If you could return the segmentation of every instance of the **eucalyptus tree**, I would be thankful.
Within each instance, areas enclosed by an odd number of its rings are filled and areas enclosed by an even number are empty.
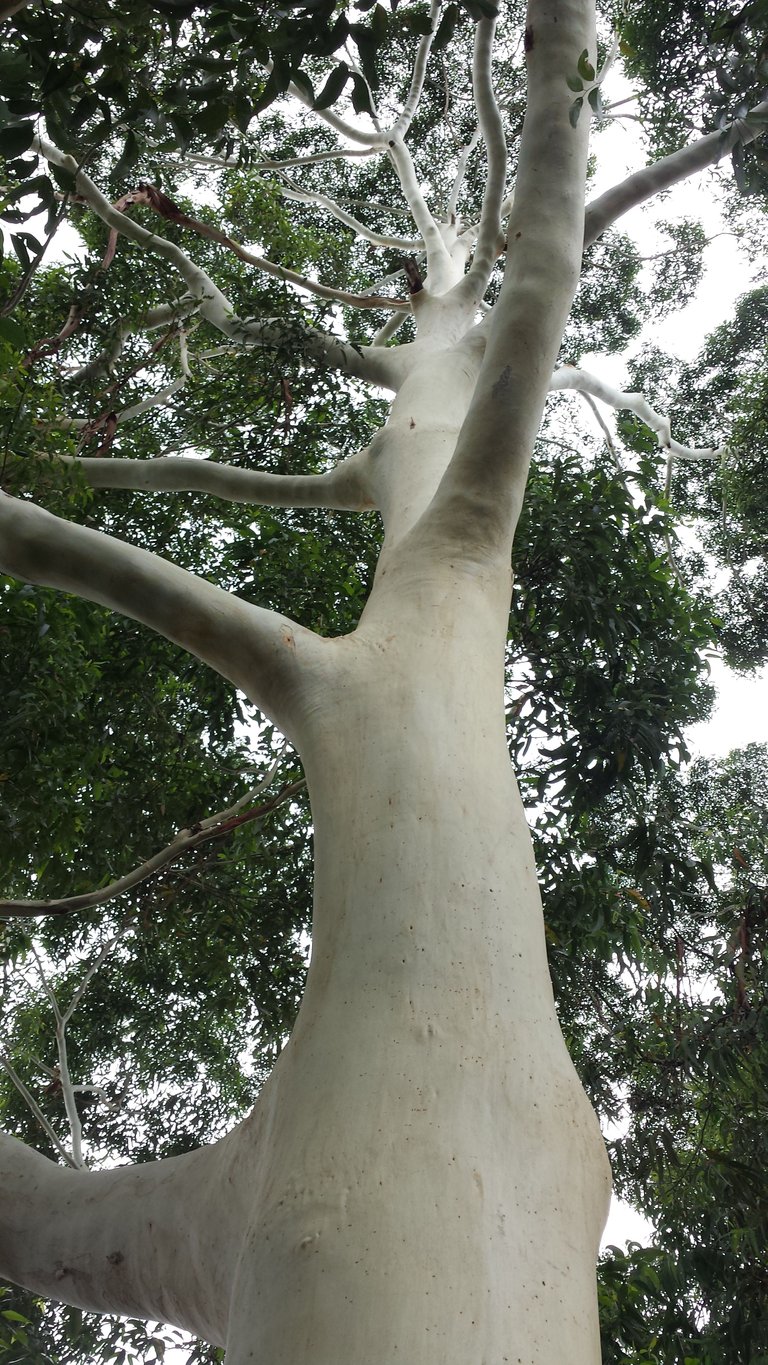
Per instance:
[[[520,653],[517,715],[553,723],[561,745],[545,756],[578,821],[636,771],[650,776],[676,747],[686,703],[695,711],[699,662],[676,645],[678,627],[710,638],[663,559],[669,527],[663,491],[638,506],[637,483],[595,454],[587,477],[572,458],[529,470],[534,444],[560,440],[544,411],[549,395],[584,394],[650,431],[660,453],[643,465],[716,467],[725,444],[683,444],[660,406],[572,363],[590,336],[590,282],[611,277],[617,313],[602,324],[610,346],[630,335],[635,257],[606,236],[623,213],[760,137],[765,103],[667,154],[586,203],[590,117],[604,118],[603,81],[620,52],[587,0],[492,7],[368,5],[368,27],[331,5],[296,7],[323,24],[246,36],[218,10],[185,6],[165,49],[149,22],[134,83],[119,83],[115,53],[88,33],[60,88],[75,90],[81,133],[66,124],[49,70],[34,101],[20,67],[4,128],[14,214],[30,186],[49,209],[49,237],[68,206],[92,257],[74,272],[40,269],[43,243],[19,230],[7,287],[17,320],[4,323],[7,484],[0,502],[0,566],[28,586],[6,592],[12,624],[79,640],[56,676],[32,680],[45,707],[124,685],[122,661],[130,661],[140,699],[162,713],[190,654],[217,674],[295,746],[308,788],[314,839],[312,958],[298,1018],[248,1117],[209,1146],[109,1169],[89,1170],[66,1038],[101,962],[118,955],[135,919],[105,935],[65,1008],[49,983],[46,957],[21,933],[8,956],[32,962],[51,1004],[59,1049],[49,1081],[65,1107],[70,1137],[62,1139],[7,1055],[3,1063],[43,1129],[48,1155],[5,1135],[1,1143],[0,1272],[31,1291],[81,1308],[171,1322],[226,1350],[226,1361],[552,1361],[600,1360],[594,1267],[611,1185],[604,1143],[555,1011],[533,850],[506,745],[504,676],[513,553],[547,577],[556,509],[569,582],[594,635],[576,735],[562,650],[567,618]],[[90,867],[99,859],[86,828],[51,839],[54,869],[22,859],[4,913],[66,916],[83,911],[133,892],[163,866],[238,825],[244,805],[226,799],[244,747],[229,719],[217,735],[217,700],[192,671],[176,710],[197,741],[195,809],[166,851],[128,873],[109,862],[92,890],[40,896],[82,842]],[[589,970],[573,908],[587,902],[585,859],[563,857],[554,821],[543,876],[553,907],[554,976]],[[253,982],[206,1006],[198,1038],[236,1051]],[[232,913],[207,905],[216,950],[213,992],[225,988],[227,935],[259,935],[259,907]],[[79,802],[103,797],[104,757],[86,755],[84,784],[53,726],[48,737]],[[563,1004],[564,1028],[592,1093],[600,1089],[579,1018]],[[300,581],[314,556],[341,575],[321,603],[309,601]],[[101,741],[112,789],[132,762],[108,721]],[[159,763],[129,818],[166,817]],[[624,592],[616,560],[628,548],[646,572]],[[36,14],[4,11],[34,54]],[[645,899],[607,856],[594,858],[641,908]],[[283,554],[279,516],[255,508],[281,508],[302,550]],[[336,532],[329,512],[359,515],[366,533]],[[101,1130],[108,1148],[121,1121],[121,1089]],[[514,609],[536,622],[536,574]],[[204,520],[208,498],[231,506],[212,535]],[[149,628],[139,638],[84,600]],[[216,788],[218,816],[199,815],[203,791]],[[259,871],[244,869],[245,897],[259,897]],[[111,852],[125,853],[125,822],[114,821]],[[629,952],[640,937],[626,914],[619,928]],[[611,565],[598,593],[590,575],[603,554]],[[191,83],[195,61],[214,78],[202,92]],[[381,424],[356,450],[349,441],[378,415]],[[161,896],[139,905],[142,921],[162,913]],[[111,135],[128,130],[115,173]],[[173,772],[177,745],[169,730],[163,750]],[[300,798],[294,773],[281,795]]]

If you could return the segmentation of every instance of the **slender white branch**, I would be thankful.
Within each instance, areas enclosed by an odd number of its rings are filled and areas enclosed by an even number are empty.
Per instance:
[[[309,166],[340,158],[369,157],[373,155],[379,155],[384,151],[383,147],[348,148],[340,147],[333,149],[302,156],[279,159],[272,159],[268,158],[251,164],[249,168],[254,171],[269,170],[281,171],[287,168],[301,166]],[[205,162],[215,160],[214,158],[192,157],[188,160]]]
[[[580,368],[568,365],[555,370],[550,383],[551,391],[572,390],[598,399],[617,410],[627,410],[636,414],[643,423],[656,433],[659,447],[669,452],[674,458],[692,461],[712,461],[722,459],[726,452],[725,448],[691,448],[672,440],[669,418],[653,409],[641,393],[622,391]]]
[[[422,36],[417,51],[410,87],[403,109],[390,130],[390,137],[398,140],[406,136],[418,107],[423,88],[428,60],[436,31],[442,0],[432,0],[430,11],[430,32]]]
[[[625,472],[613,435],[596,403],[590,394],[583,392],[582,396],[593,415],[601,431],[607,448],[612,457],[618,473],[623,480]]]
[[[61,1022],[62,1016],[56,996],[49,982],[35,943],[30,943],[30,951],[36,966],[42,989],[50,1004],[56,1025]]]
[[[331,127],[341,136],[348,140],[365,146],[367,155],[386,148],[388,134],[374,129],[363,129],[346,121],[329,109],[320,110],[315,108],[310,97],[302,88],[291,82],[288,87],[288,93],[311,111],[314,116]],[[271,63],[265,63],[265,70],[271,70]]]
[[[179,325],[196,311],[197,303],[191,296],[185,294],[171,303],[154,308],[134,319],[125,317],[119,318],[114,326],[112,337],[108,346],[85,365],[65,374],[64,378],[71,384],[90,379],[101,371],[112,372],[129,337],[143,331],[154,331]]]
[[[303,778],[285,786],[272,799],[242,814],[243,808],[265,790],[277,767],[275,763],[267,779],[248,792],[227,810],[205,818],[191,829],[181,830],[167,846],[120,878],[93,891],[73,896],[47,900],[0,900],[0,916],[36,916],[59,915],[104,904],[126,893],[177,861],[183,854],[211,838],[225,835],[241,825],[266,815],[305,786]],[[65,1021],[69,1018],[73,1006],[66,1012]]]
[[[6,1073],[28,1108],[42,1128],[51,1144],[67,1166],[77,1170],[77,1164],[73,1156],[60,1140],[29,1089],[21,1079],[8,1058],[0,1055],[0,1065]]]
[[[255,470],[244,469],[211,460],[185,457],[161,456],[150,460],[120,458],[59,456],[64,463],[78,465],[92,487],[127,489],[152,492],[202,492],[230,501],[258,505],[292,507],[312,507],[351,511],[370,510],[374,505],[369,476],[369,456],[367,447],[323,473],[315,475],[281,475]]]
[[[469,158],[479,143],[481,135],[480,128],[478,127],[469,142],[460,149],[457,160],[457,168],[446,208],[446,215],[449,220],[457,215],[459,198],[464,185]]]
[[[131,405],[116,414],[116,420],[118,424],[122,424],[139,416],[152,408],[165,405],[177,393],[187,385],[188,373],[177,378],[168,385],[143,399],[139,402]]]
[[[454,283],[453,263],[438,225],[429,208],[420,187],[411,155],[405,143],[401,140],[390,139],[388,146],[390,158],[399,179],[402,191],[424,243],[427,255],[427,273],[431,291],[439,295]]]
[[[115,947],[133,927],[131,924],[126,924],[103,944],[93,959],[89,964],[80,982],[73,995],[69,1005],[63,1012],[61,1016],[61,1026],[65,1028],[81,1001],[91,981],[100,967]]]
[[[396,333],[403,324],[405,320],[404,316],[400,314],[392,314],[390,317],[377,332],[372,341],[372,346],[384,346]]]
[[[747,145],[763,134],[768,126],[768,101],[763,101],[752,110],[746,119],[738,119],[721,132],[714,132],[636,172],[591,202],[586,209],[584,245],[589,246],[609,226],[626,212],[684,179],[718,162],[739,143]]]
[[[315,204],[326,209],[331,215],[354,231],[356,235],[376,245],[412,253],[425,249],[422,239],[410,239],[376,233],[347,212],[327,196],[320,193],[303,189],[290,180],[280,187],[281,194],[288,199],[307,204]]]
[[[430,11],[431,28],[429,33],[421,37],[417,50],[409,90],[402,111],[389,129],[362,129],[341,118],[331,110],[315,110],[311,100],[305,92],[293,83],[288,87],[291,94],[343,137],[353,142],[365,144],[369,152],[385,148],[392,140],[399,141],[406,135],[417,109],[423,87],[426,68],[435,33],[442,0],[432,0]],[[272,67],[266,63],[266,70]]]
[[[492,83],[492,63],[495,19],[481,19],[476,26],[472,78],[480,129],[486,146],[488,165],[475,253],[471,267],[460,288],[475,289],[478,299],[483,296],[495,262],[503,246],[501,215],[506,185],[507,157],[504,127]]]
[[[58,1061],[58,1077],[70,1130],[73,1162],[77,1169],[86,1168],[82,1147],[82,1128],[76,1098],[76,1087],[73,1083],[69,1066],[66,1033],[67,1024],[80,1003],[91,980],[116,945],[132,926],[128,924],[106,941],[88,966],[80,983],[74,992],[69,1005],[63,1012],[56,1005],[55,1012],[56,1025],[55,1031]],[[56,1002],[52,990],[49,997]]]
[[[83,1156],[82,1128],[69,1067],[65,1022],[57,1021],[55,1032],[57,1052],[59,1064],[59,1080],[71,1138],[73,1165],[78,1169],[83,1169],[87,1166]]]

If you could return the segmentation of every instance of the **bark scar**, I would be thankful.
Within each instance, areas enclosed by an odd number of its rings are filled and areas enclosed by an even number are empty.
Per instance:
[[[491,394],[494,400],[499,398],[510,388],[511,382],[511,369],[508,364],[501,373],[499,377],[492,387]]]

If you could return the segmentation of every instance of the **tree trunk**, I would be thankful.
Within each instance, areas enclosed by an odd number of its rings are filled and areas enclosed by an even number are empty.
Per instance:
[[[252,1217],[234,1290],[227,1365],[359,1365],[359,1361],[426,1365],[599,1363],[594,1263],[607,1208],[610,1173],[598,1125],[567,1054],[557,1022],[546,962],[542,916],[530,841],[506,746],[501,678],[509,589],[509,571],[458,568],[446,563],[426,579],[401,573],[391,593],[381,580],[356,635],[327,645],[348,655],[341,681],[327,685],[306,708],[299,736],[315,818],[316,892],[312,958],[306,993],[296,1027],[260,1100]]]

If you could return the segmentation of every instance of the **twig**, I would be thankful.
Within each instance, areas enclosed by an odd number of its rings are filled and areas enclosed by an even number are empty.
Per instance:
[[[115,898],[143,882],[177,860],[182,854],[209,839],[227,834],[239,826],[266,815],[305,786],[304,778],[282,787],[272,799],[241,814],[242,808],[268,786],[275,774],[275,764],[264,781],[248,792],[230,808],[206,818],[190,829],[183,830],[162,850],[127,874],[104,887],[79,895],[43,901],[37,900],[0,900],[0,918],[23,916],[63,915],[72,911],[93,908]]]

